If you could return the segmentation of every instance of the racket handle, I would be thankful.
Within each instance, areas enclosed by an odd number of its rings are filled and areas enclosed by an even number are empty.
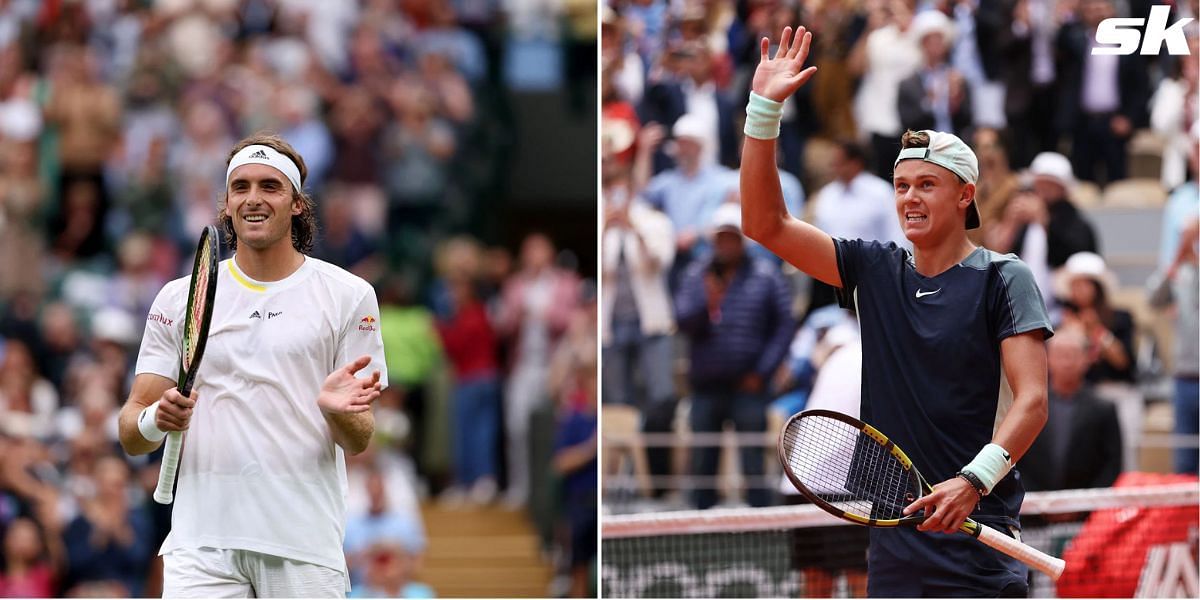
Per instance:
[[[1059,579],[1065,567],[1065,561],[1047,554],[1014,539],[990,527],[980,525],[978,539],[985,544],[1001,552],[1019,560],[1027,565],[1037,569],[1055,581]]]
[[[161,504],[170,504],[173,500],[173,491],[182,445],[182,433],[178,431],[172,431],[168,433],[164,455],[160,467],[158,483],[153,496],[154,500]]]

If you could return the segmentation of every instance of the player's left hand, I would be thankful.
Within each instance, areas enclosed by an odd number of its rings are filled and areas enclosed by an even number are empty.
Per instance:
[[[323,412],[338,414],[348,414],[365,412],[370,410],[372,402],[380,396],[382,387],[380,383],[381,373],[377,370],[368,378],[356,378],[354,374],[367,366],[372,359],[365,355],[336,370],[326,378],[318,398],[318,404]]]
[[[946,533],[956,533],[978,504],[979,496],[967,481],[959,477],[954,477],[934,486],[931,493],[920,498],[904,509],[903,514],[907,516],[924,509],[927,518],[917,528],[922,531],[938,531]]]

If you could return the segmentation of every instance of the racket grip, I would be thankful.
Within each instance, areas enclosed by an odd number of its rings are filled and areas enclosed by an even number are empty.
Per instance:
[[[980,525],[978,539],[985,544],[1001,552],[1019,560],[1027,565],[1037,569],[1055,581],[1059,579],[1065,567],[1065,561],[1049,555],[1016,540],[990,527]]]
[[[160,468],[158,483],[153,496],[154,500],[161,504],[170,504],[173,500],[173,491],[182,445],[182,433],[178,431],[170,431],[166,439],[166,446]]]

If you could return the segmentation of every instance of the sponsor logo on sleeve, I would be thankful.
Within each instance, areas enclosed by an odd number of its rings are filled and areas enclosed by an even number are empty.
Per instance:
[[[359,320],[358,331],[372,332],[378,330],[377,323],[377,318],[371,315],[368,315]]]
[[[166,317],[161,313],[150,313],[147,318],[147,322],[155,322],[160,323],[166,326],[172,326],[174,320]]]

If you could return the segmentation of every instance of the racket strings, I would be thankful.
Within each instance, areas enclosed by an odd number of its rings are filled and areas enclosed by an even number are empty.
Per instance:
[[[185,324],[184,343],[184,369],[190,368],[198,348],[201,325],[205,315],[208,299],[208,295],[204,292],[208,286],[212,251],[211,244],[203,243],[196,264],[195,290],[189,314]]]
[[[791,422],[784,434],[784,448],[789,470],[798,481],[814,495],[843,511],[874,519],[895,519],[903,517],[901,510],[918,496],[915,476],[885,447],[853,425],[836,419],[816,416],[808,416]]]

